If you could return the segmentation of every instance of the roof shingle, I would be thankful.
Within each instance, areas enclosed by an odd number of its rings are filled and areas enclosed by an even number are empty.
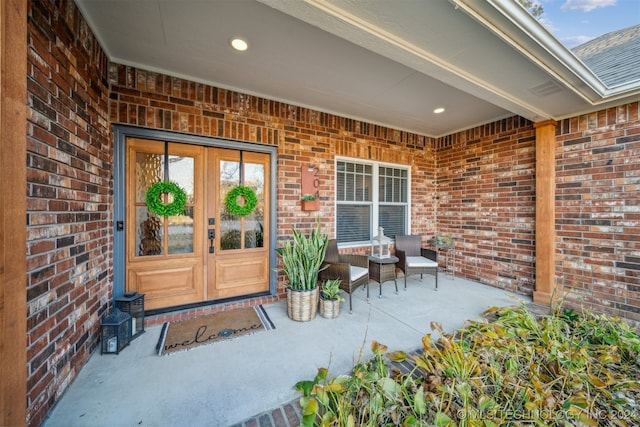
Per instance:
[[[628,28],[608,33],[594,39],[572,49],[573,53],[589,67],[607,87],[611,88],[640,79],[640,24]]]

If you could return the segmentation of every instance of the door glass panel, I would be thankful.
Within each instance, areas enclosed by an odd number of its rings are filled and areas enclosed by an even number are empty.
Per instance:
[[[183,215],[172,216],[167,218],[168,234],[168,254],[176,254],[193,253],[194,235],[193,207],[194,199],[194,158],[169,155],[169,179],[179,185],[185,192],[187,196],[187,202],[185,212]]]
[[[258,203],[254,211],[244,217],[236,216],[229,212],[223,202],[221,206],[220,243],[221,250],[227,250],[264,247],[264,220],[265,168],[264,164],[243,162],[243,185],[253,189],[256,193]],[[224,201],[228,192],[238,185],[240,181],[240,162],[223,160],[220,164],[220,200]]]
[[[264,224],[264,181],[265,169],[263,164],[245,163],[245,185],[255,190],[258,200],[258,204],[255,210],[250,214],[245,217],[245,248],[261,248],[264,244],[263,240]]]
[[[167,218],[168,224],[168,254],[174,254],[193,253],[194,232],[193,207],[187,207],[184,215],[180,215],[169,217]]]
[[[184,157],[169,155],[169,174],[170,180],[178,184],[185,192],[187,196],[187,205],[192,205],[194,201],[194,158],[190,157]]]
[[[136,181],[135,185],[136,203],[145,203],[145,196],[149,187],[155,183],[163,180],[163,174],[164,160],[162,155],[158,154],[144,153],[138,152],[136,154],[135,177]]]
[[[239,169],[240,163],[236,161],[226,161],[224,160],[220,162],[220,179],[219,183],[220,187],[221,214],[220,233],[220,246],[222,250],[241,249],[241,218],[229,212],[224,203],[227,193],[239,184]]]
[[[136,252],[138,256],[148,256],[161,255],[164,230],[162,219],[149,211],[146,206],[145,199],[146,192],[152,184],[162,180],[163,160],[163,156],[159,154],[137,152],[136,154],[135,173],[135,192],[136,212],[135,231],[136,241]]]
[[[141,207],[136,207],[136,250],[138,256],[162,255],[163,227],[162,220],[157,216],[150,212],[145,205]]]
[[[185,191],[187,198],[186,210],[185,214],[165,218],[151,213],[146,206],[145,196],[148,190],[154,183],[164,181],[164,171],[165,163],[163,154],[157,154],[138,152],[136,156],[135,175],[135,191],[136,217],[135,228],[137,256],[150,256],[166,254],[181,254],[194,252],[194,215],[193,211],[194,199],[194,177],[195,159],[191,157],[185,157],[173,155],[168,155],[168,164],[169,180],[175,182]],[[170,194],[166,197],[166,203],[171,203],[173,198]],[[167,237],[165,249],[165,232]]]

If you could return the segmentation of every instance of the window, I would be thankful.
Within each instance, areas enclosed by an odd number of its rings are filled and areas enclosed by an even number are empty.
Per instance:
[[[407,234],[408,230],[409,182],[409,169],[405,167],[393,166],[387,164],[371,163],[361,163],[345,160],[338,160],[336,164],[336,232],[338,243],[368,243],[377,233],[378,226],[383,227],[385,235],[391,238],[398,234]]]

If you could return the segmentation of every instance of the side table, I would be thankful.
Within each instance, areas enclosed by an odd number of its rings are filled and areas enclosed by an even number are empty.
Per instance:
[[[370,279],[379,282],[380,287],[379,298],[382,298],[382,283],[393,279],[395,284],[396,294],[398,293],[397,283],[395,270],[396,264],[400,259],[394,256],[384,258],[380,258],[372,256],[369,256],[369,275]]]

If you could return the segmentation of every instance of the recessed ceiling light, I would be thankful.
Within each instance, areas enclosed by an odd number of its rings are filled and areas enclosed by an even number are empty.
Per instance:
[[[247,50],[248,46],[248,43],[244,40],[239,38],[235,38],[231,40],[231,46],[235,49],[239,51],[243,51]]]
[[[446,110],[445,109],[444,107],[439,107],[435,109],[434,108],[433,113],[438,114],[442,113]]]

